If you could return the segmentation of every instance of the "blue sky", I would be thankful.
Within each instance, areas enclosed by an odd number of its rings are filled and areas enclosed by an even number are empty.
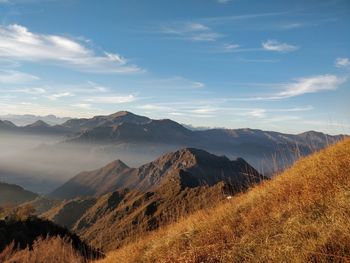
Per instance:
[[[199,126],[236,128],[245,127],[296,133],[308,130],[316,130],[332,133],[350,133],[350,2],[346,0],[271,1],[233,0],[181,0],[177,1],[153,0],[106,0],[102,1],[64,0],[0,0],[0,115],[29,113],[40,115],[54,114],[59,116],[86,117],[125,110],[155,118],[170,118],[179,122]]]

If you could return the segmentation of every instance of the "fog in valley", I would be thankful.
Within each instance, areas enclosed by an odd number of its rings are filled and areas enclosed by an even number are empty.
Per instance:
[[[176,149],[180,146],[169,146],[138,144],[122,144],[124,143],[109,145],[104,144],[71,143],[67,142],[66,138],[58,136],[41,136],[18,134],[0,133],[0,146],[2,150],[0,153],[0,181],[17,184],[29,190],[42,194],[48,193],[80,172],[92,170],[99,168],[114,160],[119,159],[131,167],[137,167],[145,163],[153,160],[162,154]]]

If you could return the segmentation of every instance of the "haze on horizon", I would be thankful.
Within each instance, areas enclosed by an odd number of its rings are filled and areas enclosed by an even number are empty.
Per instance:
[[[60,117],[87,117],[110,114],[119,110],[126,110],[156,119],[169,118],[178,122],[196,126],[237,128],[246,127],[292,133],[298,133],[308,130],[316,130],[332,134],[350,134],[349,78],[350,66],[349,1],[343,0],[302,1],[284,2],[277,1],[251,2],[241,0],[165,1],[157,0],[152,2],[123,0],[105,1],[103,6],[94,1],[70,0],[6,0],[0,2],[0,115],[15,114],[56,115]]]

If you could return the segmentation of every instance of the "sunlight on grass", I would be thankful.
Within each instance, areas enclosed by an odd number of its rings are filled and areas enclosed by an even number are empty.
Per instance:
[[[271,262],[350,262],[350,139],[346,139],[340,143],[300,160],[292,167],[277,177],[231,199],[215,208],[201,211],[168,227],[159,230],[137,241],[111,253],[100,263],[119,262]]]

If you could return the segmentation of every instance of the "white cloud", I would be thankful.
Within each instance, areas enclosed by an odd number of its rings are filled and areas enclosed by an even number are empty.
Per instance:
[[[161,32],[167,34],[174,35],[178,38],[187,39],[193,41],[211,42],[216,40],[221,37],[221,34],[217,33],[213,31],[207,26],[201,23],[179,23],[171,26],[167,26],[162,28]]]
[[[212,42],[217,40],[221,35],[215,32],[208,32],[204,33],[201,33],[192,35],[190,38],[193,41],[197,41]]]
[[[241,46],[240,45],[232,43],[227,43],[223,45],[224,50],[229,51],[236,49],[237,49]]]
[[[145,105],[140,105],[136,107],[136,108],[144,110],[157,111],[166,111],[173,110],[172,108],[167,106],[154,104],[143,104]]]
[[[205,84],[201,82],[193,82],[192,85],[194,88],[201,88],[205,87]]]
[[[102,73],[130,73],[142,71],[139,67],[128,63],[126,59],[119,55],[105,52],[100,55],[96,54],[93,50],[88,48],[78,41],[66,37],[55,35],[49,35],[32,33],[25,27],[15,24],[5,26],[0,26],[0,59],[9,59],[17,61],[38,61],[49,62],[69,66],[82,71]]]
[[[187,30],[185,31],[206,31],[210,29],[206,26],[202,24],[198,23],[191,23],[187,25]]]
[[[350,62],[349,58],[344,58],[341,57],[337,58],[335,62],[335,66],[339,68],[346,68],[350,67]]]
[[[6,70],[4,71],[0,71],[0,83],[5,84],[18,84],[25,83],[37,80],[39,80],[39,77],[29,74],[21,72],[10,70]]]
[[[179,116],[209,118],[221,116],[227,116],[228,118],[232,118],[232,116],[236,116],[248,118],[253,119],[263,120],[271,118],[271,116],[281,116],[281,113],[289,113],[310,111],[314,109],[312,106],[297,107],[291,108],[265,108],[243,107],[226,107],[221,104],[225,101],[219,102],[220,100],[215,101],[215,98],[211,103],[206,101],[197,100],[185,101],[169,103],[163,103],[147,104],[136,106],[137,109],[141,109],[150,113],[160,114],[172,116]]]
[[[217,2],[221,4],[225,4],[231,1],[232,0],[217,0]]]
[[[26,88],[22,89],[18,89],[13,91],[16,92],[20,92],[30,94],[36,94],[34,95],[42,94],[46,93],[46,90],[43,88]]]
[[[313,76],[302,78],[297,79],[293,82],[285,84],[270,84],[276,87],[279,87],[282,91],[277,93],[266,96],[255,97],[237,98],[231,98],[227,100],[234,101],[258,101],[279,100],[302,95],[304,94],[313,93],[330,90],[336,90],[340,85],[346,81],[346,78],[342,77],[339,77],[335,75],[326,74],[322,75]]]
[[[56,100],[60,98],[73,96],[73,94],[69,92],[61,92],[63,93],[58,93],[51,95],[50,95],[46,97],[50,100]]]
[[[74,107],[85,109],[91,109],[92,105],[87,103],[80,103],[72,105]]]
[[[267,41],[262,43],[262,46],[264,50],[278,52],[291,52],[296,50],[300,48],[299,47],[285,43],[282,43],[275,40],[267,40]]]
[[[113,104],[119,104],[132,102],[138,100],[136,99],[138,98],[133,95],[116,96],[110,95],[112,96],[102,96],[92,97],[84,99],[84,101],[92,103]]]
[[[206,86],[206,84],[200,81],[196,81],[188,79],[184,77],[178,76],[171,76],[173,77],[163,78],[157,78],[145,80],[140,83],[143,87],[148,87],[164,89],[174,89],[178,90],[183,89],[195,89],[202,88]]]
[[[315,93],[321,91],[329,90],[333,90],[337,89],[339,85],[343,83],[346,80],[343,78],[341,78],[334,75],[330,75],[321,75],[304,78],[297,79],[295,83],[287,84],[285,86],[285,90],[277,94],[276,98],[285,98],[297,96],[302,95],[308,93]]]
[[[284,30],[288,30],[302,27],[305,25],[302,23],[288,23],[290,24],[285,24],[280,26],[281,29]]]

